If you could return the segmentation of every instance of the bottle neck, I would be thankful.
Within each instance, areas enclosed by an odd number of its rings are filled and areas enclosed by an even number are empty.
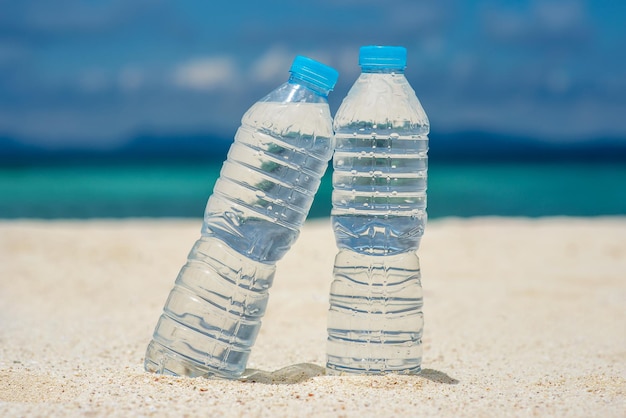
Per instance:
[[[396,68],[380,67],[365,66],[361,67],[361,72],[364,73],[371,73],[392,74],[404,74],[404,68]]]
[[[319,86],[319,85],[312,83],[297,76],[292,74],[289,78],[288,83],[293,84],[297,84],[307,88],[315,93],[320,96],[327,98],[330,92],[330,90]]]

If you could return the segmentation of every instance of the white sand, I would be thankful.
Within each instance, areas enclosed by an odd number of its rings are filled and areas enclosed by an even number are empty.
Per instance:
[[[595,219],[554,218],[537,220],[490,218],[467,220],[450,219],[430,222],[420,250],[425,298],[424,372],[422,376],[348,377],[324,376],[326,310],[335,245],[328,221],[308,222],[296,246],[279,264],[267,314],[248,366],[258,372],[246,382],[162,377],[143,372],[143,353],[175,277],[199,231],[199,221],[0,222],[0,416],[357,416],[511,416],[626,417],[626,217]]]

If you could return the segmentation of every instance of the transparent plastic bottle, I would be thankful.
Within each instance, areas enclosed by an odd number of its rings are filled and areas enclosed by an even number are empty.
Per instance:
[[[178,276],[156,327],[145,357],[145,370],[152,372],[175,375],[236,378],[244,372],[248,357],[261,325],[274,275],[276,262],[282,258],[296,240],[332,154],[333,131],[327,96],[336,83],[338,73],[333,69],[309,58],[297,56],[292,64],[289,80],[255,104],[245,113],[213,191],[207,203],[200,239],[196,242]]]
[[[335,140],[332,223],[339,252],[336,257],[330,294],[330,307],[328,319],[327,366],[328,373],[349,373],[376,374],[389,372],[416,373],[421,370],[423,316],[419,261],[416,253],[426,224],[427,159],[429,124],[426,114],[404,74],[406,63],[406,49],[402,47],[367,46],[361,48],[359,60],[362,72],[337,111],[334,121]]]

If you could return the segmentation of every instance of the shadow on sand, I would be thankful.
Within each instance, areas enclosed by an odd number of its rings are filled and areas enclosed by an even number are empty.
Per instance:
[[[298,363],[300,364],[291,365],[271,372],[253,369],[246,369],[243,375],[239,380],[243,382],[273,384],[291,384],[300,383],[315,377],[325,375],[325,368],[319,366],[311,363]]]
[[[242,382],[252,383],[273,384],[294,384],[303,382],[318,376],[322,376],[326,374],[325,368],[311,363],[301,363],[285,367],[275,371],[265,371],[254,369],[247,369],[239,380]],[[429,380],[436,383],[454,385],[460,382],[456,379],[451,377],[445,373],[434,369],[423,369],[419,374],[415,374],[414,377]]]
[[[445,373],[437,370],[431,369],[423,369],[417,376],[421,377],[434,382],[443,384],[454,385],[458,384],[459,380],[451,377]]]

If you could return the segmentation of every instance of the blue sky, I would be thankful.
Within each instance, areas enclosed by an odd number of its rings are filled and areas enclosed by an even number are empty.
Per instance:
[[[512,1],[475,0],[463,1],[379,0],[257,1],[125,0],[0,0],[0,134],[51,147],[80,146],[111,148],[141,133],[176,134],[211,132],[230,139],[243,113],[253,102],[287,79],[290,62],[297,53],[307,55],[336,67],[341,77],[330,99],[333,113],[358,75],[358,47],[368,44],[404,45],[408,50],[407,76],[430,117],[433,133],[472,130],[532,136],[561,141],[604,136],[626,137],[626,2],[562,0]]]

